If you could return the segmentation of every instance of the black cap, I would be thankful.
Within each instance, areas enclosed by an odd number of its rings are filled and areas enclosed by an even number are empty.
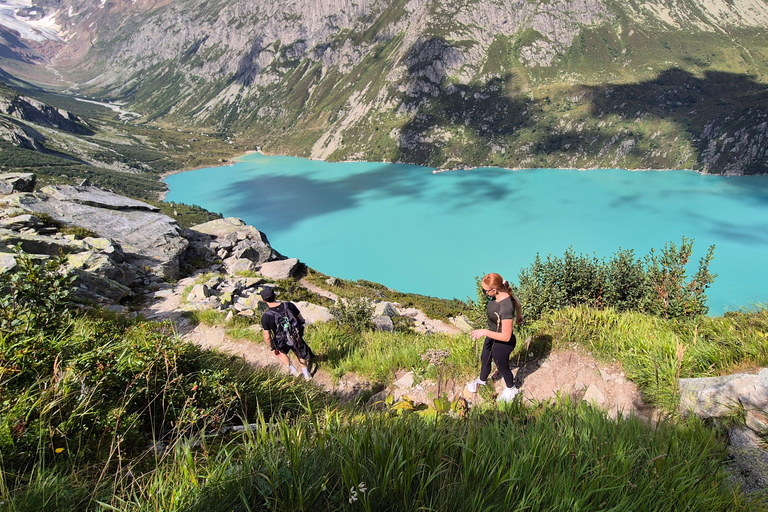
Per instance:
[[[273,288],[271,287],[265,287],[261,290],[260,294],[262,298],[265,302],[274,302],[276,299],[275,293]]]

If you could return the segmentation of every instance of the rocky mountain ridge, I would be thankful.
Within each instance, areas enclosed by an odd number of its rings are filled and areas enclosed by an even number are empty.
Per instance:
[[[401,0],[256,2],[252,0],[113,1],[65,0],[34,3],[55,19],[66,42],[50,62],[73,85],[70,91],[123,100],[153,120],[220,129],[272,152],[327,159],[401,161],[447,168],[484,165],[508,167],[565,167],[690,168],[711,173],[739,175],[766,172],[768,109],[765,97],[768,5],[754,0],[620,3],[612,0],[559,0],[554,2]]]

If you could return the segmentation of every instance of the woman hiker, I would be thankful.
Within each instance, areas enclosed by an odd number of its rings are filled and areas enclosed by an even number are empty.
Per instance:
[[[261,315],[261,325],[263,329],[264,340],[281,363],[285,365],[291,375],[298,375],[298,370],[290,362],[289,352],[293,351],[296,357],[303,376],[308,380],[312,377],[308,367],[309,361],[314,355],[311,349],[303,339],[305,321],[297,307],[290,301],[281,302],[276,300],[274,289],[270,287],[264,287],[259,294],[269,308]]]
[[[507,281],[500,275],[496,273],[490,273],[482,278],[482,286],[484,291],[491,299],[487,306],[488,329],[476,329],[470,333],[470,337],[475,340],[485,337],[481,358],[481,369],[479,377],[466,385],[468,392],[475,393],[479,385],[485,385],[491,370],[491,358],[495,362],[496,366],[503,378],[507,388],[498,397],[498,401],[510,401],[520,392],[515,386],[514,377],[509,367],[509,358],[516,345],[516,340],[513,330],[514,324],[520,325],[523,321],[521,304],[515,296]]]

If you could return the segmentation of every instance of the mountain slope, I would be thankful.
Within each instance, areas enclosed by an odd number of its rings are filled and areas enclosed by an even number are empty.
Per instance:
[[[43,8],[57,10],[56,18],[67,44],[52,62],[83,92],[123,100],[153,120],[229,131],[270,151],[322,158],[404,161],[438,166],[691,168],[716,174],[768,173],[767,159],[768,4],[763,0],[617,2],[613,0],[500,1],[464,0],[263,1],[245,0],[114,1],[64,0],[46,3]]]

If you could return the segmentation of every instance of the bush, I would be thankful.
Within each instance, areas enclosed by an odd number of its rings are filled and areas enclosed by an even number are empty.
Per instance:
[[[17,333],[26,333],[39,329],[49,332],[55,331],[59,326],[64,324],[68,317],[71,306],[70,299],[74,278],[63,271],[66,256],[61,256],[43,259],[35,259],[30,255],[23,252],[17,246],[16,253],[16,270],[0,275],[0,333],[7,335],[11,338]]]
[[[679,247],[669,241],[658,254],[654,249],[644,259],[636,259],[632,250],[619,249],[608,262],[593,256],[578,255],[570,247],[561,259],[549,254],[544,262],[538,254],[531,266],[520,271],[518,295],[523,307],[524,316],[528,319],[538,319],[545,313],[567,307],[582,306],[644,312],[665,318],[691,318],[708,313],[706,290],[713,282],[717,275],[709,273],[708,266],[713,258],[714,246],[710,246],[708,252],[700,261],[696,272],[689,280],[686,269],[692,253],[693,241],[685,238]]]
[[[355,298],[341,299],[329,308],[329,311],[339,325],[346,326],[357,332],[369,330],[373,328],[372,316],[374,311],[372,300],[365,297]]]

